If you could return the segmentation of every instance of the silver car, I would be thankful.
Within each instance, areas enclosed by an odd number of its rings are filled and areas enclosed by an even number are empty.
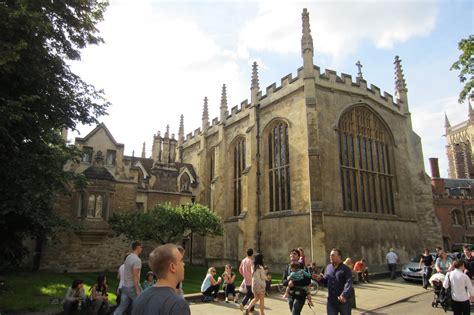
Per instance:
[[[418,281],[422,281],[423,265],[422,265],[420,269],[420,261],[422,254],[418,254],[410,260],[410,262],[404,265],[403,265],[401,273],[403,279],[408,281],[411,280]],[[432,252],[434,253],[430,253],[433,258],[433,261],[435,261],[436,253]]]

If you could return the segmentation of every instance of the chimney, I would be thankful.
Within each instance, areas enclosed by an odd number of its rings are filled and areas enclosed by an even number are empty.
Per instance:
[[[429,158],[430,165],[432,178],[440,178],[439,167],[438,162],[438,158]]]
[[[440,178],[439,167],[438,162],[438,158],[429,158],[430,165],[432,177],[431,181],[432,191],[433,195],[437,195],[441,196],[445,195],[445,190],[444,179]]]

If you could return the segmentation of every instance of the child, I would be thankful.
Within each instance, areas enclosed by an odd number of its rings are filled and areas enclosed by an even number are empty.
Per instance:
[[[269,268],[268,266],[264,266],[264,269],[267,280],[266,281],[266,290],[265,295],[268,296],[269,296],[270,288],[271,290],[271,285],[272,277],[270,273]]]
[[[232,267],[230,264],[226,264],[224,274],[223,272],[222,277],[224,280],[224,284],[225,302],[228,303],[229,301],[229,297],[231,294],[231,299],[236,297],[235,292],[235,285],[234,283],[236,275],[232,272]],[[235,298],[233,302],[236,302]]]
[[[287,280],[298,281],[298,280],[302,280],[304,277],[311,278],[311,274],[303,269],[299,269],[299,263],[295,263],[291,264],[291,272],[288,277]],[[315,304],[313,304],[309,288],[305,288],[307,293],[308,305],[312,306]],[[287,287],[283,296],[284,298],[288,298],[290,287]]]
[[[148,271],[146,275],[146,278],[143,283],[143,290],[145,290],[153,286],[157,282],[154,279],[154,275],[153,271]]]

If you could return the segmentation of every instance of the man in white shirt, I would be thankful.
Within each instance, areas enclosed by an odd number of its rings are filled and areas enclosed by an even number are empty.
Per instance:
[[[121,301],[114,313],[114,315],[122,315],[141,292],[140,279],[140,273],[142,265],[141,259],[139,257],[142,251],[142,245],[140,241],[133,241],[131,244],[132,251],[125,260],[124,264],[123,281],[123,285],[121,288]]]
[[[470,279],[464,272],[464,261],[454,261],[453,266],[455,269],[447,273],[442,287],[446,288],[451,287],[452,307],[454,315],[466,315],[470,314],[470,297],[474,295],[474,290]]]
[[[388,265],[388,268],[390,273],[390,277],[393,281],[396,277],[396,266],[398,259],[398,257],[393,248],[390,248],[390,249],[386,256],[386,260]]]

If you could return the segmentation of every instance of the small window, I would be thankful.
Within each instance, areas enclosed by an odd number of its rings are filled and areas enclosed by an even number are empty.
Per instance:
[[[83,147],[83,151],[82,162],[91,163],[92,161],[93,148],[91,147]]]
[[[136,202],[136,211],[139,212],[144,212],[144,203],[142,202]]]
[[[473,226],[474,224],[474,212],[473,210],[469,210],[467,214],[468,220],[469,225]]]
[[[181,176],[180,181],[180,192],[190,192],[190,178],[188,174],[186,173],[185,173]]]
[[[116,151],[114,150],[107,150],[106,160],[106,164],[109,165],[115,165],[116,155]]]
[[[456,209],[454,209],[451,213],[452,224],[455,225],[462,225],[462,218],[460,210]]]
[[[87,212],[87,218],[92,219],[96,218],[101,219],[102,219],[103,215],[104,198],[102,195],[98,194],[90,194],[89,196]]]

